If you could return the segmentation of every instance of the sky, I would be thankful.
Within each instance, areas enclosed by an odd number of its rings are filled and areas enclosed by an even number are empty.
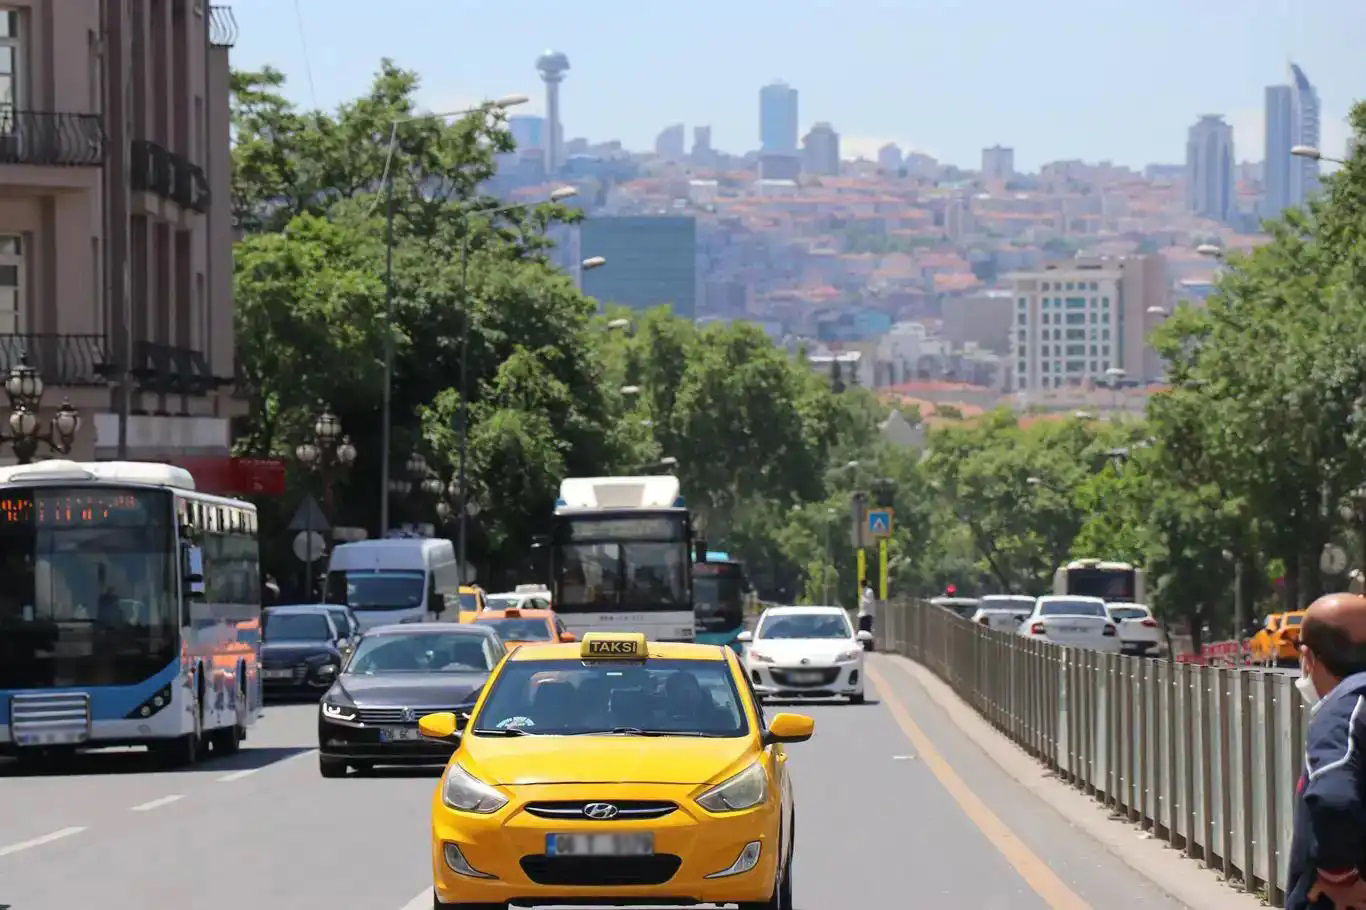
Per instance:
[[[287,74],[290,99],[305,107],[330,108],[364,93],[383,56],[422,76],[421,104],[431,111],[453,110],[512,93],[531,97],[516,113],[544,113],[544,92],[534,61],[546,48],[565,52],[572,66],[560,90],[565,138],[620,139],[632,150],[652,150],[656,135],[671,123],[712,126],[713,147],[738,154],[758,146],[758,88],[779,78],[798,89],[801,131],[826,120],[841,134],[844,157],[869,156],[889,140],[964,167],[979,167],[981,148],[998,144],[1015,148],[1017,170],[1033,170],[1048,161],[1070,158],[1135,166],[1184,162],[1186,131],[1201,114],[1220,113],[1233,125],[1237,160],[1261,160],[1264,86],[1286,83],[1289,61],[1299,63],[1318,90],[1323,108],[1322,151],[1341,157],[1349,131],[1344,120],[1353,102],[1366,97],[1366,0],[746,0],[367,0],[229,0],[241,29],[231,60],[241,70],[271,65]]]

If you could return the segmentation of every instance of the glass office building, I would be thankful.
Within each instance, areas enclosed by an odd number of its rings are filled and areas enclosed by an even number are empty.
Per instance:
[[[698,292],[696,223],[693,217],[673,216],[589,216],[581,223],[579,251],[586,257],[605,256],[607,265],[582,273],[582,291],[603,305],[614,304],[645,310],[668,304],[675,315],[691,319],[696,317]]]

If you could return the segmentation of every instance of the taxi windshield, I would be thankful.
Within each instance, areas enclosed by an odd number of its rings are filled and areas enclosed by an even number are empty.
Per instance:
[[[497,676],[472,726],[475,735],[609,735],[739,737],[748,734],[749,726],[728,664],[724,661],[653,659],[647,663],[616,661],[585,662],[576,659],[509,661]]]
[[[790,614],[779,614],[770,616],[765,619],[758,630],[755,637],[759,639],[834,639],[851,638],[853,634],[846,617],[840,613],[830,613]]]
[[[504,641],[550,641],[552,638],[547,620],[535,618],[482,618],[477,621],[482,625],[491,625]]]
[[[493,662],[482,635],[435,632],[427,633],[381,635],[363,638],[346,670],[347,675],[379,675],[395,673],[456,673],[487,672],[492,668]]]

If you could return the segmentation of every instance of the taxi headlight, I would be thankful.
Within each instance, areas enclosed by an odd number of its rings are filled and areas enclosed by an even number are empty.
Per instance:
[[[853,649],[840,653],[836,658],[836,662],[845,662],[854,660],[860,657],[863,652],[861,648],[857,649]]]
[[[351,705],[346,705],[329,702],[322,702],[322,713],[325,718],[347,721],[355,720],[357,716],[357,709]]]
[[[507,804],[508,799],[492,787],[463,770],[460,766],[452,764],[447,773],[442,791],[443,802],[448,807],[458,811],[486,814],[494,813]]]
[[[767,797],[767,779],[765,770],[761,763],[756,762],[744,770],[696,797],[696,802],[707,811],[715,813],[733,812],[752,808],[764,802]]]

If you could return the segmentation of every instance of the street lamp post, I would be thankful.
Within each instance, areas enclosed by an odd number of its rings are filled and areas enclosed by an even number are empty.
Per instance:
[[[1291,148],[1290,153],[1294,156],[1319,161],[1325,161],[1339,165],[1346,165],[1347,162],[1341,159],[1334,158],[1323,155],[1317,147],[1306,145],[1296,145]]]
[[[458,481],[461,491],[467,490],[467,466],[469,383],[468,374],[468,345],[472,316],[468,295],[469,227],[470,210],[463,210],[461,216],[461,266],[460,295],[463,312],[461,321],[459,394],[460,398],[459,421],[459,450]],[[467,548],[467,510],[461,508],[458,527],[457,560],[458,584],[464,584],[465,563]],[[509,205],[477,211],[480,215],[489,216],[528,209],[544,203],[539,201]],[[545,201],[553,204],[577,195],[577,188],[565,186],[553,191]],[[598,266],[606,261],[600,257],[596,257]]]
[[[394,351],[393,314],[394,294],[393,272],[394,226],[394,181],[390,171],[397,148],[397,131],[401,124],[426,119],[443,119],[498,112],[530,100],[524,95],[512,95],[491,101],[471,109],[395,119],[391,124],[384,175],[386,202],[386,249],[385,276],[386,292],[384,321],[385,329],[383,401],[382,405],[381,502],[380,535],[387,534],[389,515],[392,382]]]
[[[348,436],[343,435],[340,421],[327,405],[320,403],[320,411],[314,422],[312,438],[298,445],[295,450],[296,457],[306,469],[318,472],[322,478],[324,490],[324,509],[328,514],[332,511],[332,480],[334,471],[345,470],[353,464],[357,456],[357,451]],[[305,546],[306,560],[305,590],[310,596],[313,590],[312,525],[313,508],[305,508]]]
[[[830,603],[830,582],[829,575],[833,558],[832,551],[831,528],[836,516],[836,509],[827,507],[825,526],[825,556],[822,567],[822,601],[825,605]]]
[[[19,464],[32,463],[40,443],[45,444],[54,453],[64,455],[70,452],[81,421],[78,411],[65,399],[55,415],[51,419],[47,431],[42,430],[38,415],[44,390],[44,383],[37,370],[28,363],[26,355],[21,355],[19,361],[11,368],[3,386],[10,403],[11,411],[8,421],[10,434],[0,433],[0,443],[9,442]]]

